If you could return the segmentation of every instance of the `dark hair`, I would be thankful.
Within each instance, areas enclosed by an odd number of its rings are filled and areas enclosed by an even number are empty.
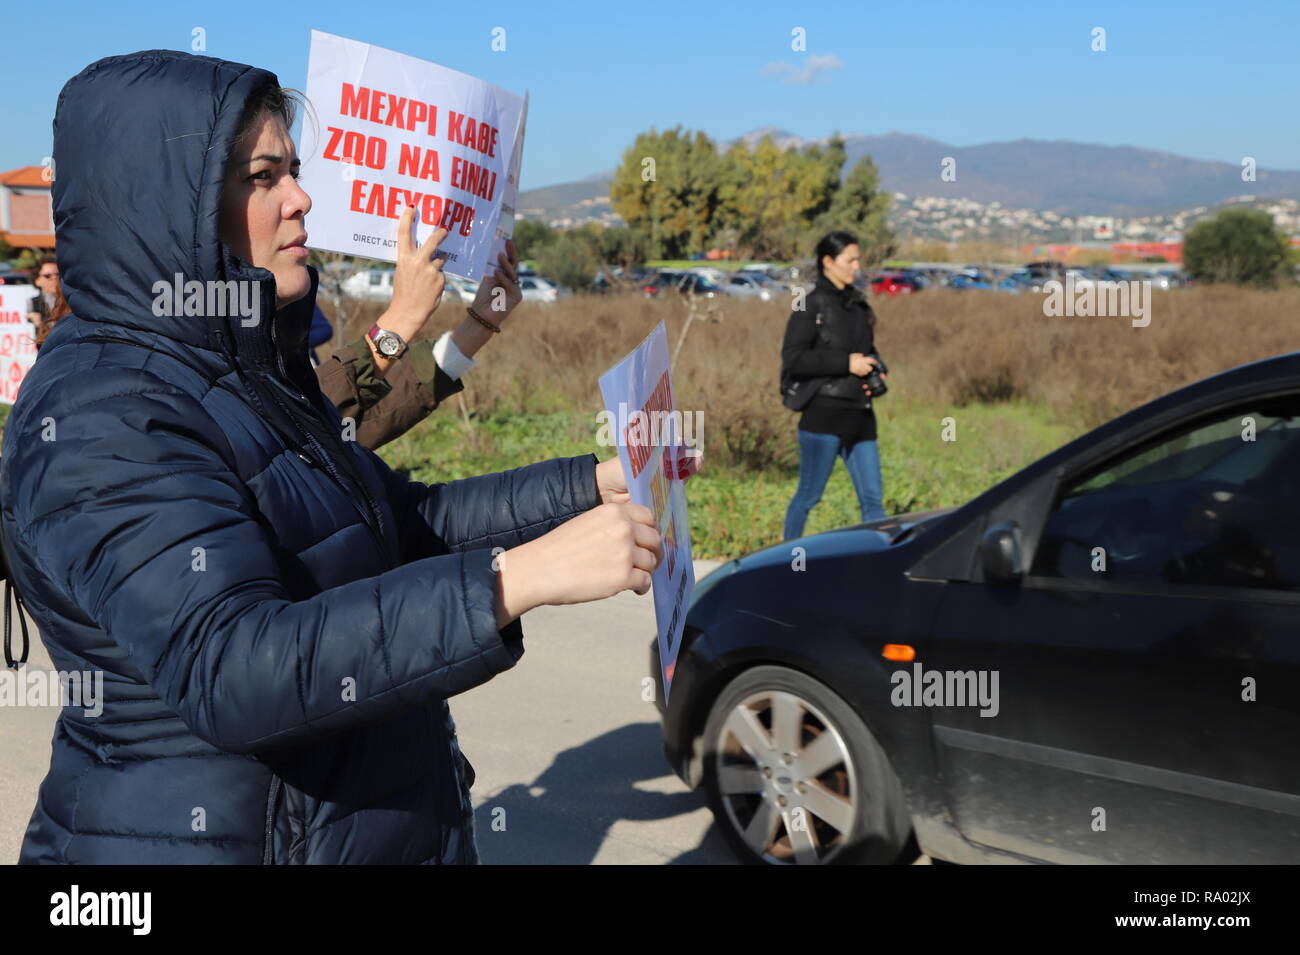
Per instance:
[[[858,238],[852,233],[844,230],[837,230],[826,234],[817,244],[815,250],[816,269],[819,275],[823,275],[823,258],[828,255],[834,259],[848,246],[859,244]]]
[[[297,90],[269,85],[262,87],[250,97],[245,104],[236,136],[237,143],[249,132],[263,115],[277,115],[283,119],[286,129],[291,129],[295,121],[299,104],[305,102],[305,97]]]
[[[34,277],[38,277],[41,270],[45,265],[55,265],[57,268],[57,260],[54,254],[46,253],[41,255],[36,259]]]

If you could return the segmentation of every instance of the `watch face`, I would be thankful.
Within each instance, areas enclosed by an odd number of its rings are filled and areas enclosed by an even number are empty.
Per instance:
[[[381,353],[386,356],[394,356],[400,349],[400,345],[398,339],[393,334],[381,334],[378,338],[377,345]]]

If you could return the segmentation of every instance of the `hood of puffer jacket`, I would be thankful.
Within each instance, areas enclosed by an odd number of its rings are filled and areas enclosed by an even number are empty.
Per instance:
[[[310,293],[277,313],[275,283],[271,272],[240,261],[219,241],[219,207],[226,166],[246,102],[262,87],[280,84],[275,74],[246,65],[176,51],[154,50],[99,59],[66,83],[59,97],[54,124],[53,214],[62,286],[72,312],[80,319],[140,329],[197,347],[235,353],[254,361],[274,361],[277,346],[289,354],[305,345],[319,279],[312,268]],[[184,282],[258,281],[259,322],[249,327],[236,315],[155,314],[156,282],[174,285],[179,274]]]

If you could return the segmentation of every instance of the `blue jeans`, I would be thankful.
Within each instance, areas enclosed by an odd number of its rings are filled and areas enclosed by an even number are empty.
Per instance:
[[[784,525],[784,540],[801,537],[809,513],[820,500],[826,484],[833,470],[837,455],[844,460],[857,493],[862,522],[886,518],[882,505],[883,494],[877,441],[858,441],[848,448],[839,436],[809,432],[799,429],[797,433],[800,447],[800,481],[787,510]]]

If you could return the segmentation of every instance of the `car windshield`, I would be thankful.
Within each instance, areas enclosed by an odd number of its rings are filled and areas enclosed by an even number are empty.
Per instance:
[[[1266,468],[1269,461],[1286,447],[1285,434],[1300,427],[1300,418],[1274,417],[1260,413],[1253,415],[1226,419],[1189,432],[1176,439],[1163,441],[1150,449],[1126,459],[1118,466],[1101,472],[1075,488],[1072,497],[1105,488],[1124,488],[1174,481],[1185,482],[1193,479],[1238,482],[1246,475],[1256,473]],[[1253,418],[1254,433],[1251,440],[1243,440],[1243,421],[1245,417]]]

